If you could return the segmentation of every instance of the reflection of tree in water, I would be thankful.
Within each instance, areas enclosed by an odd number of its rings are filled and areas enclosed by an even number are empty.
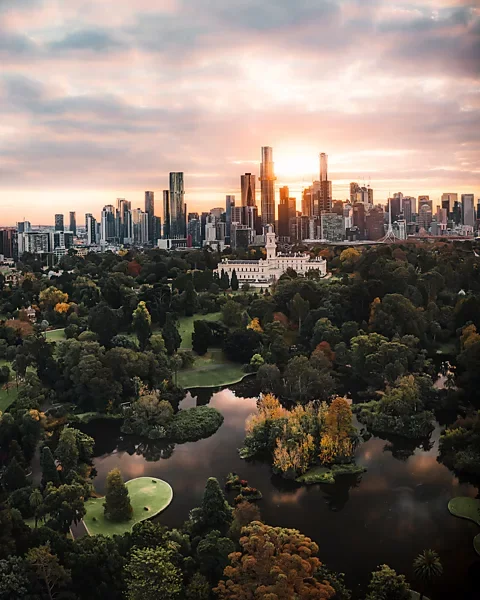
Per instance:
[[[139,455],[144,457],[147,462],[154,462],[163,459],[167,459],[172,456],[176,444],[162,440],[149,440],[145,438],[139,438],[135,436],[125,436],[118,441],[118,452],[126,452],[130,455]]]
[[[417,448],[427,452],[433,448],[434,444],[430,438],[420,439],[422,440],[405,438],[398,436],[382,436],[382,439],[386,439],[387,443],[384,447],[384,452],[390,452],[395,459],[405,462],[410,456],[413,456]]]
[[[324,484],[320,484],[324,493],[324,498],[330,510],[337,512],[344,508],[350,497],[350,489],[358,487],[361,481],[362,477],[361,475],[343,475],[337,478],[335,484],[331,485]]]

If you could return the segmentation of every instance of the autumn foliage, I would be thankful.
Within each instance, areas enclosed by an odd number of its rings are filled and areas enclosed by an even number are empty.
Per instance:
[[[224,571],[224,578],[213,591],[220,600],[254,600],[261,598],[272,600],[291,600],[298,597],[307,600],[327,600],[334,597],[335,592],[329,582],[316,580],[315,574],[321,565],[320,561],[317,557],[318,547],[313,541],[296,530],[269,526],[257,521],[254,521],[242,529],[240,544],[242,551],[229,554],[230,564]]]

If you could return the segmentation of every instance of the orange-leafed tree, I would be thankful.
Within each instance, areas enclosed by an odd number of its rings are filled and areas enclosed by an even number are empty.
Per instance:
[[[64,303],[68,302],[68,294],[63,292],[54,286],[51,286],[41,291],[39,296],[40,304],[43,309],[51,309],[55,307],[58,303]]]
[[[55,312],[59,313],[60,314],[67,314],[70,308],[70,304],[65,302],[62,302],[55,305]]]
[[[257,317],[254,317],[247,326],[247,329],[250,329],[259,333],[263,333],[263,330]]]
[[[352,413],[351,408],[347,400],[341,397],[337,397],[332,402],[328,410],[325,420],[325,424],[320,443],[320,458],[323,463],[330,463],[339,458],[350,458],[353,452],[352,435],[353,437],[354,429],[352,422]]]
[[[261,598],[272,600],[290,600],[294,599],[315,600],[329,600],[336,593],[328,581],[318,580],[315,575],[321,564],[317,557],[318,545],[297,530],[270,526],[256,521],[243,528],[240,540],[241,551],[230,554],[230,565],[224,569],[224,578],[213,591],[220,600],[255,600]]]
[[[289,411],[282,407],[278,399],[272,394],[262,394],[258,403],[258,414],[251,415],[246,422],[246,433],[252,433],[254,429],[268,421],[275,421],[283,418],[287,418],[289,414]]]

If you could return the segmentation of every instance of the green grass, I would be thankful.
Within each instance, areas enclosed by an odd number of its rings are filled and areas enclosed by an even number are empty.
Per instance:
[[[191,349],[192,345],[192,336],[194,325],[194,320],[221,321],[221,313],[217,312],[204,315],[197,314],[190,317],[182,317],[179,319],[178,328],[182,340],[180,348],[183,349]]]
[[[476,499],[468,497],[457,497],[450,500],[448,504],[448,508],[451,514],[457,517],[471,520],[480,526],[480,499]],[[474,547],[477,553],[480,555],[480,533],[474,539]]]
[[[146,477],[140,477],[126,482],[133,510],[133,517],[127,522],[118,523],[110,521],[104,518],[104,498],[93,498],[88,500],[85,505],[87,511],[83,520],[90,535],[96,535],[100,534],[108,536],[121,535],[131,530],[135,524],[155,516],[164,510],[171,503],[173,496],[173,490],[167,482],[156,478]],[[148,511],[143,509],[148,506]]]
[[[343,465],[334,465],[330,468],[319,466],[314,466],[295,480],[299,483],[303,483],[307,485],[319,483],[330,484],[334,484],[336,481],[336,477],[343,475],[358,475],[364,473],[366,469],[355,464],[347,464]]]
[[[229,361],[220,349],[212,349],[203,356],[196,356],[193,368],[178,371],[177,384],[185,388],[204,387],[217,387],[231,385],[242,380],[246,374],[243,370],[242,365]]]
[[[9,388],[8,394],[6,389],[0,387],[0,412],[4,412],[8,408],[16,401],[20,387],[17,389],[16,384]]]
[[[46,337],[47,341],[52,342],[64,341],[66,340],[64,332],[64,331],[63,327],[62,329],[58,329],[46,331]]]

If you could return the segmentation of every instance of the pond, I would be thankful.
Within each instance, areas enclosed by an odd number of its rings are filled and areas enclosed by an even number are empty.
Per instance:
[[[174,489],[174,500],[158,520],[171,527],[179,527],[187,518],[190,510],[200,504],[207,478],[213,476],[223,484],[228,473],[233,470],[263,492],[263,498],[259,503],[263,520],[272,525],[299,529],[318,543],[320,560],[333,569],[346,573],[347,583],[357,595],[363,592],[371,571],[384,562],[405,575],[413,585],[412,562],[416,555],[425,548],[437,549],[441,557],[446,575],[434,595],[435,599],[469,598],[466,593],[471,590],[473,573],[478,573],[479,559],[473,548],[473,537],[479,531],[475,524],[452,517],[447,510],[448,499],[461,495],[476,496],[478,491],[471,485],[460,483],[454,475],[436,460],[440,430],[439,424],[432,435],[430,443],[415,449],[398,439],[392,444],[375,436],[361,445],[357,453],[357,462],[369,470],[360,477],[345,476],[335,485],[300,486],[272,474],[269,465],[258,462],[246,462],[239,458],[237,449],[243,444],[245,418],[256,409],[256,398],[238,398],[232,390],[226,389],[214,393],[202,391],[193,397],[189,392],[181,407],[208,403],[221,411],[226,419],[220,429],[210,438],[169,448],[158,444],[146,444],[120,433],[120,424],[115,421],[95,421],[81,427],[96,440],[94,464],[98,474],[93,482],[98,492],[103,493],[106,475],[114,467],[120,467],[125,480],[141,476],[154,476],[168,481]]]

